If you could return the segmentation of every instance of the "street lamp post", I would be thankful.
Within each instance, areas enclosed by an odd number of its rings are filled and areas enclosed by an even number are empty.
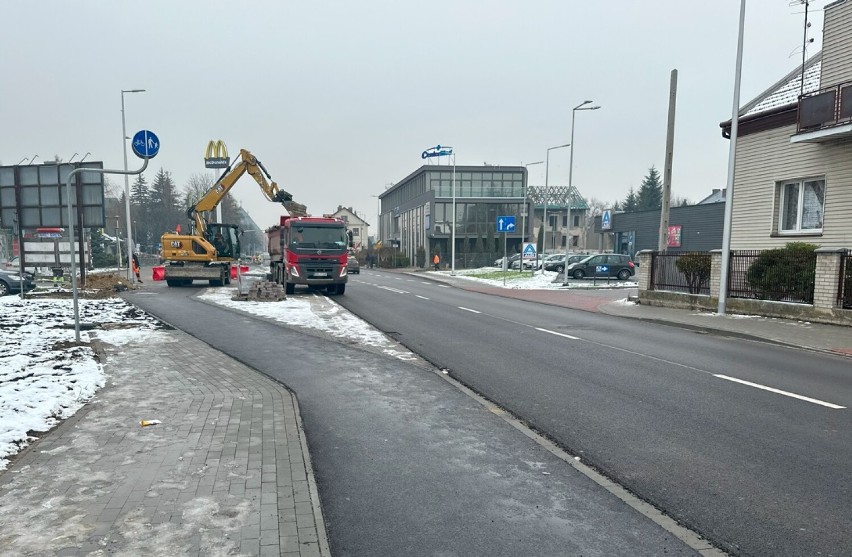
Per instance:
[[[521,249],[521,256],[519,266],[519,272],[523,272],[523,251],[526,238],[526,216],[528,211],[527,204],[527,194],[529,186],[529,177],[527,174],[527,186],[524,190],[522,217],[522,226]],[[527,167],[533,165],[542,164],[546,161],[535,161],[537,162],[527,163],[523,166]],[[533,219],[531,214],[530,222],[532,223]]]
[[[127,281],[135,283],[135,276],[132,272],[132,257],[133,251],[130,206],[130,193],[127,154],[126,142],[128,138],[126,132],[125,108],[124,93],[136,93],[145,92],[145,89],[133,89],[131,90],[121,90],[122,136],[123,134],[123,156],[124,166],[125,196],[126,223],[127,231],[126,235],[127,245]]]
[[[456,233],[456,154],[454,148],[450,146],[443,146],[439,145],[422,152],[421,158],[426,159],[434,157],[451,156],[453,165],[452,176],[452,220],[451,243],[451,275],[455,277],[455,255]]]
[[[564,282],[567,282],[568,272],[568,257],[570,246],[571,214],[571,205],[573,190],[572,182],[573,170],[574,134],[574,128],[576,111],[581,110],[596,110],[601,107],[597,105],[593,106],[585,106],[594,102],[590,100],[586,100],[577,106],[573,108],[572,113],[571,136],[571,145],[569,163],[569,179],[567,200],[566,242],[564,272]]]
[[[380,220],[381,212],[380,205],[381,201],[379,195],[371,195],[371,197],[375,197],[377,200],[377,214],[375,239],[374,244],[380,240]]]
[[[452,222],[451,245],[451,276],[455,276],[455,260],[456,238],[456,157],[455,150],[450,146],[450,153],[453,159],[452,186]]]
[[[119,221],[120,215],[115,216],[116,221],[115,236],[116,241],[117,257],[117,270],[121,271],[120,270],[121,264],[121,250],[119,234]]]
[[[547,206],[549,199],[550,190],[549,189],[549,154],[551,150],[567,147],[571,145],[570,143],[552,147],[547,149],[546,158],[546,177],[544,206],[543,219],[544,232],[543,234],[542,249],[543,253],[546,249],[547,239],[547,229],[548,225],[547,218]],[[542,267],[542,273],[544,272],[543,265]]]

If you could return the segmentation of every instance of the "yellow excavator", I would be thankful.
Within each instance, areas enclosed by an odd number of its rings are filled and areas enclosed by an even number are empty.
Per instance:
[[[169,286],[182,286],[191,284],[193,280],[207,280],[211,286],[221,286],[230,283],[230,268],[232,263],[240,257],[239,225],[207,222],[206,213],[213,211],[242,176],[247,172],[256,181],[269,201],[280,203],[287,209],[291,216],[301,216],[306,214],[306,206],[293,202],[292,195],[279,188],[261,162],[249,151],[241,148],[238,162],[232,163],[201,199],[187,210],[187,216],[193,224],[189,234],[181,234],[180,230],[164,233],[161,238],[164,278]]]

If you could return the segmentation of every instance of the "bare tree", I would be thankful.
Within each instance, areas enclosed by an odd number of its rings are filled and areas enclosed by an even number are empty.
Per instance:
[[[184,204],[186,208],[195,205],[210,189],[214,182],[213,176],[208,173],[193,173],[187,180],[183,188],[184,194]]]
[[[618,202],[607,202],[593,197],[587,199],[588,209],[585,214],[584,230],[585,246],[588,250],[588,245],[594,233],[594,226],[595,218],[601,216],[605,209],[614,209],[618,204]]]

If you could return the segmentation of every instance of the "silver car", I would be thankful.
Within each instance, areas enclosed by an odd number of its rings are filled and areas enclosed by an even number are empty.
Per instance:
[[[347,274],[360,274],[360,266],[359,262],[355,256],[349,255],[347,262]]]
[[[25,292],[35,289],[36,285],[34,277],[31,273],[25,272],[22,277],[18,270],[14,270],[0,269],[0,296],[21,292],[21,285],[23,281],[23,287]]]

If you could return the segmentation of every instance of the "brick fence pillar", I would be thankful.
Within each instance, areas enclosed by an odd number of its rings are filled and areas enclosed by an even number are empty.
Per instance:
[[[718,299],[720,294],[720,290],[722,255],[722,251],[720,248],[715,250],[711,250],[711,262],[710,285],[710,297],[713,298]]]
[[[814,295],[813,305],[815,308],[832,309],[837,307],[837,298],[839,285],[842,256],[846,253],[846,250],[838,248],[819,248],[815,251],[816,255],[816,265]]]
[[[638,289],[640,292],[650,290],[651,286],[651,265],[653,250],[640,250],[637,254],[639,264],[638,281]]]

